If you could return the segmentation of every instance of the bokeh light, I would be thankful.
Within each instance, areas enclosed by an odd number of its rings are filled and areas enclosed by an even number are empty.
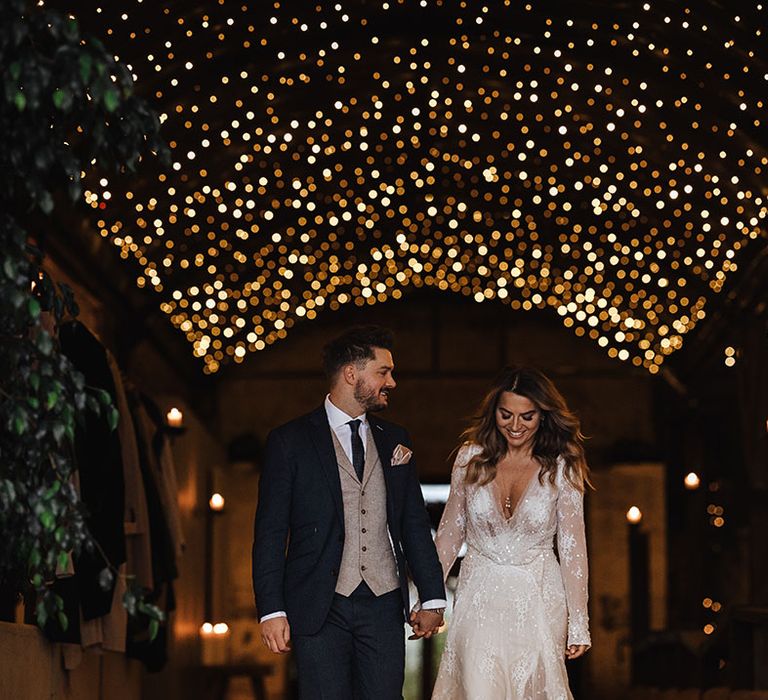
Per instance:
[[[116,9],[69,2],[68,6],[129,64],[139,91],[153,99],[172,150],[172,165],[146,167],[142,179],[86,174],[87,198],[100,231],[136,269],[136,284],[160,294],[160,306],[210,372],[283,339],[294,325],[346,306],[366,306],[401,298],[414,288],[429,287],[468,296],[480,304],[497,299],[515,310],[548,309],[576,334],[590,338],[613,357],[655,373],[707,314],[712,298],[724,291],[750,249],[766,246],[765,124],[768,69],[762,56],[765,10],[761,3],[585,3],[415,1],[247,4],[230,2],[157,4],[133,0]]]

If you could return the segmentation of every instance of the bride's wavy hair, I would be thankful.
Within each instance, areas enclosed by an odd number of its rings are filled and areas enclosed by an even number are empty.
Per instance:
[[[565,477],[582,492],[585,484],[591,486],[583,445],[585,436],[581,433],[579,419],[568,407],[563,397],[551,380],[538,370],[528,367],[507,367],[501,371],[481,403],[477,414],[472,423],[462,434],[462,443],[473,443],[483,448],[467,465],[466,482],[484,485],[495,479],[497,466],[507,452],[507,441],[497,427],[496,414],[502,393],[511,392],[529,399],[540,410],[540,420],[533,447],[533,455],[540,463],[539,479],[542,484],[545,477],[554,482],[557,471],[557,460],[561,456],[565,463]]]

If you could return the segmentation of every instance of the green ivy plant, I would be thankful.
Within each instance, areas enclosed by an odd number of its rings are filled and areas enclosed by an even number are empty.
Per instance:
[[[0,153],[0,430],[0,587],[18,593],[34,588],[37,595],[36,620],[41,627],[51,620],[66,628],[63,602],[49,587],[57,568],[65,566],[71,553],[98,546],[86,527],[84,510],[73,484],[73,443],[78,419],[87,411],[97,412],[115,428],[118,416],[108,393],[87,387],[83,377],[58,348],[50,329],[67,315],[78,314],[71,291],[57,285],[41,270],[42,253],[30,243],[27,221],[44,228],[55,208],[82,206],[82,178],[95,167],[133,171],[148,154],[168,156],[160,138],[158,117],[134,94],[131,74],[96,39],[82,35],[74,18],[25,0],[4,0],[0,5],[0,133],[4,141]],[[130,583],[123,603],[131,614],[148,618],[151,636],[155,636],[163,612],[145,601],[146,593]],[[106,558],[101,580],[108,587],[118,571]]]

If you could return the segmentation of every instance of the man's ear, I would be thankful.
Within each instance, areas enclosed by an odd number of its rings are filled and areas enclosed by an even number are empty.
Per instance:
[[[352,387],[356,383],[357,375],[357,369],[354,364],[350,363],[350,364],[344,366],[341,371],[344,382]]]

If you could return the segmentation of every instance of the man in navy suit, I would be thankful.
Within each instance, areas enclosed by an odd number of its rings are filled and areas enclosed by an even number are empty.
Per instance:
[[[372,415],[386,408],[393,388],[392,333],[376,326],[354,327],[324,347],[323,364],[331,386],[323,406],[272,431],[268,437],[257,505],[253,551],[253,583],[263,642],[276,654],[293,649],[298,667],[300,697],[305,700],[390,700],[402,697],[404,670],[404,625],[410,608],[407,577],[410,572],[423,605],[411,620],[415,636],[430,637],[441,624],[445,601],[442,571],[433,542],[406,430]]]

